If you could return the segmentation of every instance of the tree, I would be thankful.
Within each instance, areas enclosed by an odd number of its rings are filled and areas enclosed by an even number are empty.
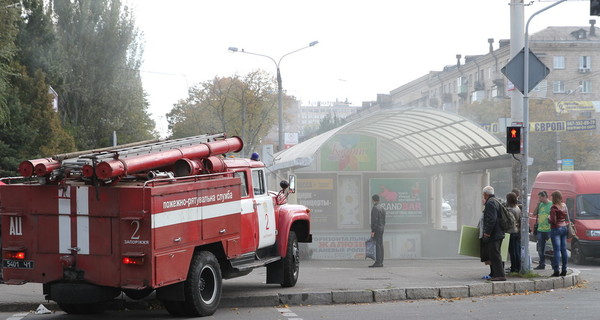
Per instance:
[[[148,104],[142,86],[138,69],[141,64],[142,47],[139,42],[139,33],[135,26],[134,16],[127,6],[123,6],[119,0],[96,1],[82,0],[52,0],[53,17],[56,22],[57,37],[64,59],[61,64],[69,71],[63,75],[63,81],[55,88],[59,95],[59,108],[63,121],[75,136],[79,148],[87,149],[110,145],[113,130],[117,132],[120,143],[150,139],[155,136],[154,123],[147,112]]]
[[[15,1],[0,0],[0,124],[4,124],[8,119],[8,112],[9,112],[7,103],[9,87],[10,87],[9,80],[11,73],[11,68],[10,64],[17,50],[15,42],[18,32],[17,24],[19,17],[19,7],[13,5]]]
[[[276,124],[278,111],[277,107],[276,84],[273,78],[263,71],[253,71],[242,77],[237,76],[220,78],[216,77],[212,80],[201,83],[190,89],[188,97],[179,101],[167,115],[167,122],[174,138],[178,138],[206,133],[225,133],[230,136],[235,135],[240,136],[244,142],[243,154],[247,154],[256,149],[271,128]],[[283,101],[287,101],[291,98],[287,97]]]
[[[593,170],[600,166],[599,153],[595,146],[600,145],[600,135],[595,130],[591,131],[565,131],[559,133],[561,153],[561,158],[574,158],[576,168]],[[530,167],[528,180],[532,181],[540,171],[547,171],[556,170],[557,136],[555,132],[534,132],[529,132],[529,157],[535,160]],[[466,117],[477,123],[495,123],[501,117],[510,118],[510,102],[506,101],[488,101],[461,106],[460,111],[461,115]],[[539,99],[531,98],[529,102],[530,122],[557,121],[578,120],[585,118],[580,114],[557,114],[555,110],[555,101],[545,98]],[[506,142],[505,132],[500,132],[496,135],[502,142]]]

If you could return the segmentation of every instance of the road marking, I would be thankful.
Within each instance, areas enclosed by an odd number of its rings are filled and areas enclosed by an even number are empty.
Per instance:
[[[19,314],[15,314],[5,320],[20,320],[27,316],[29,314],[27,313],[17,313]]]
[[[287,320],[303,320],[302,318],[298,318],[298,315],[290,310],[289,308],[277,308],[277,309],[280,313],[282,316],[287,317]]]

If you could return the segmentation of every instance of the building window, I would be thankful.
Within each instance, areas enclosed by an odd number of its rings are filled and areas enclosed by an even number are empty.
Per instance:
[[[554,56],[553,63],[553,69],[565,69],[565,56]]]
[[[579,71],[582,72],[589,72],[591,69],[591,56],[580,56],[579,59]]]
[[[565,82],[561,80],[556,80],[558,81],[553,81],[553,93],[565,93]]]
[[[581,89],[581,93],[591,93],[592,91],[592,82],[588,80],[584,80],[579,82]]]

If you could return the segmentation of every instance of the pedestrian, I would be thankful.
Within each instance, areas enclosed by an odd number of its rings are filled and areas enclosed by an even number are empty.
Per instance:
[[[371,237],[375,239],[376,243],[376,252],[375,263],[368,267],[383,267],[384,254],[383,241],[383,236],[386,216],[386,212],[380,204],[380,199],[379,195],[375,194],[372,197],[373,206],[371,212]]]
[[[522,201],[520,195],[520,190],[517,188],[513,188],[511,192],[515,194],[517,198],[517,204],[520,210],[522,211],[523,209]]]
[[[483,223],[482,221],[483,232],[482,236],[483,252],[487,253],[489,260],[491,270],[490,279],[492,281],[506,281],[505,273],[500,250],[502,242],[504,238],[504,232],[501,227],[501,212],[500,203],[495,197],[494,192],[494,188],[490,186],[485,186],[482,191],[485,204],[483,212]]]
[[[506,203],[508,211],[514,216],[516,222],[516,226],[511,230],[507,230],[510,234],[509,247],[509,253],[511,264],[510,268],[510,272],[519,272],[521,267],[520,266],[521,262],[520,247],[520,239],[521,211],[518,205],[517,200],[517,194],[511,192],[506,195]]]
[[[567,272],[567,266],[568,258],[566,245],[567,233],[567,218],[568,210],[565,204],[562,200],[562,196],[561,192],[557,190],[551,194],[552,202],[549,219],[551,230],[550,234],[554,255],[553,253],[552,266],[554,272],[551,276],[556,277],[561,276],[565,276]],[[562,262],[561,272],[559,274],[559,262]]]
[[[537,233],[537,244],[536,246],[539,257],[539,262],[538,266],[533,269],[535,270],[545,270],[545,249],[547,240],[550,239],[550,233],[551,229],[550,224],[548,219],[550,214],[550,210],[552,206],[552,202],[549,201],[547,192],[543,190],[538,193],[539,201],[536,208],[534,212],[534,216],[536,216],[536,223],[534,226],[534,233]]]

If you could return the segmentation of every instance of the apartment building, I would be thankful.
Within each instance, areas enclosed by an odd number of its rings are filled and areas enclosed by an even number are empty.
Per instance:
[[[530,35],[530,48],[551,71],[547,78],[538,84],[530,93],[531,98],[551,99],[559,108],[568,108],[572,111],[585,111],[592,113],[600,102],[600,80],[597,76],[600,72],[600,30],[594,26],[596,20],[590,20],[590,26],[570,26],[550,27]],[[430,107],[455,112],[463,105],[479,101],[494,99],[506,99],[510,97],[509,90],[516,90],[500,71],[510,61],[510,40],[500,40],[498,48],[494,48],[494,39],[488,39],[489,52],[481,55],[469,55],[464,57],[464,63],[461,55],[456,55],[456,64],[444,67],[442,71],[432,71],[425,75],[390,91],[391,106],[407,106]]]

